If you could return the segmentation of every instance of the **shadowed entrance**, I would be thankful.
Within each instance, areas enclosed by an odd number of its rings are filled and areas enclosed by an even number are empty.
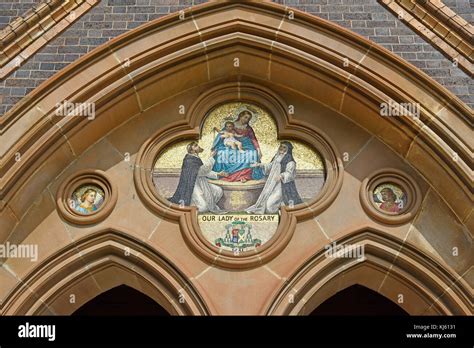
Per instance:
[[[120,285],[101,294],[83,305],[72,314],[74,316],[105,316],[109,315],[114,316],[135,316],[139,315],[154,316],[169,316],[170,314],[151,298],[136,290],[126,285]]]
[[[372,290],[360,285],[353,285],[339,292],[324,302],[313,311],[310,315],[367,315],[388,315],[405,316],[409,314],[396,304],[385,297]]]

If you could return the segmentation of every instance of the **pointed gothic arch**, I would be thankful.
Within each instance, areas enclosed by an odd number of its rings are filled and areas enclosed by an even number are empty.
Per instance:
[[[428,255],[383,232],[369,228],[361,228],[333,241],[338,245],[354,248],[363,248],[363,258],[358,258],[348,252],[349,257],[329,257],[325,254],[329,249],[321,250],[294,272],[272,299],[268,306],[267,315],[307,315],[314,311],[317,307],[336,293],[355,285],[361,285],[378,293],[397,304],[410,315],[467,315],[471,312],[470,287],[466,281],[457,278],[456,273],[449,266],[440,264]]]
[[[70,315],[86,303],[103,293],[120,285],[126,285],[146,295],[155,301],[169,313],[173,315],[209,315],[209,309],[193,285],[171,262],[143,242],[119,230],[104,230],[81,239],[42,262],[12,291],[3,304],[2,314],[9,315]]]

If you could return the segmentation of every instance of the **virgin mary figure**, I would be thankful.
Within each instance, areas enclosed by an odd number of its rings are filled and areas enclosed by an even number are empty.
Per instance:
[[[260,161],[261,155],[260,147],[254,131],[249,123],[254,115],[253,111],[247,108],[238,109],[237,118],[232,122],[226,122],[226,124],[232,123],[233,127],[226,128],[224,125],[222,132],[232,129],[235,135],[242,145],[242,151],[235,147],[233,148],[226,145],[224,138],[219,131],[215,139],[211,150],[216,152],[215,158],[216,160],[212,170],[216,172],[224,172],[229,174],[220,180],[235,182],[236,181],[245,182],[249,180],[258,180],[264,177],[261,167],[251,166]]]

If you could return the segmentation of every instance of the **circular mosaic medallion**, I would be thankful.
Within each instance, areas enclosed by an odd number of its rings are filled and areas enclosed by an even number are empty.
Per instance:
[[[117,191],[113,186],[111,182],[104,172],[97,170],[86,170],[74,174],[67,178],[58,190],[57,195],[57,202],[58,210],[65,219],[76,224],[89,224],[98,222],[105,218],[114,208],[117,198]]]
[[[362,182],[360,193],[361,204],[368,215],[382,222],[389,224],[400,224],[408,221],[413,218],[421,203],[421,192],[418,186],[414,180],[403,172],[395,169],[383,169],[376,172]]]
[[[401,214],[407,205],[407,196],[403,189],[400,186],[393,183],[384,183],[379,185],[374,189],[373,194],[373,200],[376,207],[383,212],[386,213],[397,215]]]
[[[103,190],[97,185],[84,185],[77,188],[72,194],[68,203],[71,209],[80,214],[89,215],[99,210],[104,202],[105,194]]]

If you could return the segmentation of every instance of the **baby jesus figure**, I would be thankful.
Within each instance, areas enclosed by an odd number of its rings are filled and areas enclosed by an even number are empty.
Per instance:
[[[224,139],[223,142],[225,146],[229,147],[234,150],[237,148],[241,153],[245,151],[243,150],[242,146],[242,143],[235,138],[238,137],[242,137],[245,135],[240,135],[236,133],[234,123],[230,121],[227,121],[223,130],[221,131],[216,127],[214,127],[214,130],[219,133],[222,139]]]

